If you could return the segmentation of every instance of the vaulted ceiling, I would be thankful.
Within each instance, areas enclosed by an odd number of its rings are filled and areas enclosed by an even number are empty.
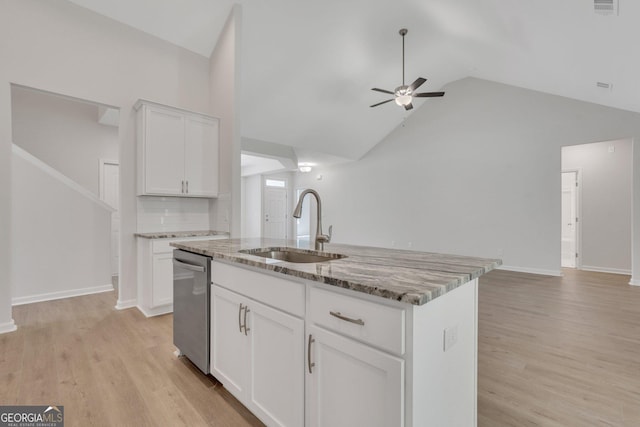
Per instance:
[[[313,2],[296,0],[246,0],[242,2],[242,90],[241,123],[243,137],[295,146],[302,152],[318,152],[353,159],[361,157],[410,115],[392,102],[372,109],[368,106],[388,97],[370,90],[374,86],[392,90],[401,83],[401,39],[397,31],[404,27],[410,29],[406,39],[406,80],[411,81],[420,76],[428,79],[420,91],[439,90],[452,81],[472,76],[609,106],[640,112],[640,56],[635,45],[640,38],[640,1],[619,0],[619,13],[608,17],[595,13],[593,0],[326,0]],[[80,5],[208,57],[234,2],[226,0],[70,0]],[[420,108],[444,99],[416,100],[415,107]],[[612,84],[612,88],[599,88],[597,82]]]

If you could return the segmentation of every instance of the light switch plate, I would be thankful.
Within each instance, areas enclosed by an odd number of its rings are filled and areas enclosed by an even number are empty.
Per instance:
[[[458,335],[458,326],[457,324],[453,326],[444,329],[443,336],[443,351],[447,351],[453,347],[457,343]]]

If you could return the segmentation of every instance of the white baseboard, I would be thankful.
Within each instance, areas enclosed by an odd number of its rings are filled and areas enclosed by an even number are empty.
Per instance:
[[[12,298],[12,305],[14,306],[39,302],[48,301],[67,298],[98,293],[113,291],[114,289],[112,283],[107,285],[85,288],[61,291],[21,297]]]
[[[629,283],[629,285],[636,286],[640,286],[640,280],[632,278],[631,279]]]
[[[136,307],[137,303],[137,299],[133,298],[135,299],[125,300],[118,300],[116,306],[114,307],[118,310],[122,310],[130,308]]]
[[[139,305],[137,306],[138,310],[142,312],[147,318],[150,317],[166,314],[174,312],[173,311],[173,304],[170,304],[166,305],[154,308],[144,308]]]
[[[551,270],[531,268],[511,266],[502,265],[498,267],[499,270],[503,270],[517,272],[525,273],[542,275],[560,277],[562,276],[562,272],[559,270]]]
[[[625,275],[631,275],[631,270],[623,269],[618,269],[602,267],[590,266],[581,265],[580,270],[595,272],[609,273]]]
[[[0,325],[0,334],[2,334],[12,332],[17,330],[17,327],[13,319],[10,320],[12,321],[1,324]]]

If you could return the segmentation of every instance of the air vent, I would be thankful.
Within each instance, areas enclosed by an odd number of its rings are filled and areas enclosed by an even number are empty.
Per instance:
[[[613,86],[611,83],[601,82],[596,82],[596,86],[599,88],[607,90],[612,91]]]
[[[599,14],[606,15],[618,15],[618,0],[594,0],[594,11]]]

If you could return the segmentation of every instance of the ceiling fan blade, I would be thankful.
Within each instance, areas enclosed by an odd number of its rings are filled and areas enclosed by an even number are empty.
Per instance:
[[[372,88],[373,91],[376,91],[389,94],[394,95],[394,92],[382,89],[376,88]]]
[[[426,82],[426,79],[420,77],[414,81],[409,87],[409,88],[412,92],[414,91],[424,83]]]
[[[385,103],[393,101],[395,99],[388,99],[390,100],[386,100],[372,105],[369,107],[375,107]]]
[[[413,107],[412,103],[410,103],[404,106],[405,110],[409,110],[413,109]]]
[[[444,95],[446,93],[444,92],[430,92],[426,93],[423,93],[413,94],[413,97],[440,97]]]

